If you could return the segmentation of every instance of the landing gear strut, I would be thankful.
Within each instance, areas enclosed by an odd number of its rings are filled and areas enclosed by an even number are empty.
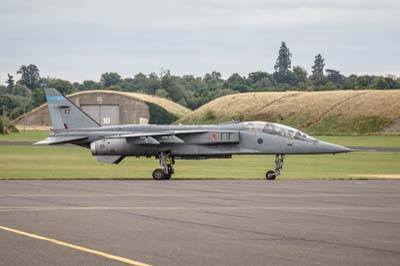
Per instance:
[[[266,179],[269,180],[275,180],[275,179],[279,174],[280,176],[280,171],[281,171],[283,167],[283,163],[285,156],[284,154],[276,154],[275,163],[275,171],[271,170],[267,171],[266,175]]]
[[[159,168],[154,170],[152,175],[154,180],[163,180],[170,179],[172,175],[174,172],[173,165],[175,162],[170,152],[162,152],[158,155],[160,162],[160,164],[162,168]]]

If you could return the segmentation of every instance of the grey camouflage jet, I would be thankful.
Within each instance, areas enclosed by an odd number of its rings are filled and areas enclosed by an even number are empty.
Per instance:
[[[233,122],[214,125],[126,125],[102,126],[93,119],[55,89],[46,89],[46,97],[53,129],[53,133],[49,137],[33,144],[38,145],[50,145],[73,144],[90,149],[99,162],[118,164],[127,156],[137,156],[154,157],[160,161],[161,168],[155,169],[152,175],[155,180],[170,179],[174,171],[173,165],[176,159],[230,158],[234,155],[253,154],[261,155],[270,154],[275,154],[275,169],[266,172],[266,179],[273,180],[280,174],[286,154],[334,154],[352,151],[345,147],[318,140],[296,129],[276,123],[262,122]]]

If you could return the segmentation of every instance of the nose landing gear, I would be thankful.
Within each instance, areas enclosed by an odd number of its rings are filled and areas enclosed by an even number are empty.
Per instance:
[[[281,171],[283,167],[283,163],[285,156],[284,154],[276,154],[275,163],[275,171],[271,170],[267,171],[266,175],[266,179],[269,180],[275,180],[278,175],[280,175],[280,171]]]
[[[158,168],[153,171],[152,175],[154,180],[165,180],[170,179],[172,175],[174,172],[173,165],[175,162],[170,152],[161,152],[159,155],[160,164],[162,168]]]

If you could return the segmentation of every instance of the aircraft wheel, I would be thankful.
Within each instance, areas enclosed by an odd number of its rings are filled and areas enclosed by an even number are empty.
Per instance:
[[[159,169],[155,169],[152,174],[154,180],[161,180],[165,179],[165,174],[163,170],[164,169],[157,168]]]
[[[269,180],[275,180],[276,176],[276,173],[272,170],[268,170],[270,171],[267,171],[266,175],[266,179]]]
[[[165,174],[164,172],[164,178],[163,179],[169,180],[171,178],[172,174],[173,173]]]

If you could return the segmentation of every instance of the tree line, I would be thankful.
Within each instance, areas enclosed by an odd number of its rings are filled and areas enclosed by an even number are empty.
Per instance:
[[[17,82],[10,73],[4,87],[0,85],[0,106],[6,106],[8,116],[13,119],[45,102],[44,88],[50,87],[55,88],[64,94],[68,94],[79,91],[92,90],[111,90],[142,93],[159,96],[170,99],[189,108],[194,109],[218,97],[235,93],[269,91],[304,90],[312,91],[331,90],[376,89],[393,89],[400,88],[400,80],[394,76],[354,75],[345,76],[338,70],[325,68],[325,60],[321,54],[316,54],[310,75],[303,67],[297,65],[292,67],[292,55],[285,42],[282,41],[274,67],[274,72],[270,73],[263,71],[252,72],[245,76],[235,73],[226,79],[222,79],[221,72],[213,71],[202,76],[186,75],[180,76],[174,75],[168,70],[164,70],[159,73],[152,73],[148,74],[138,73],[132,77],[122,78],[117,72],[109,72],[103,73],[98,81],[88,80],[81,82],[72,82],[57,78],[41,77],[39,68],[33,64],[21,66],[16,73],[21,76]]]

